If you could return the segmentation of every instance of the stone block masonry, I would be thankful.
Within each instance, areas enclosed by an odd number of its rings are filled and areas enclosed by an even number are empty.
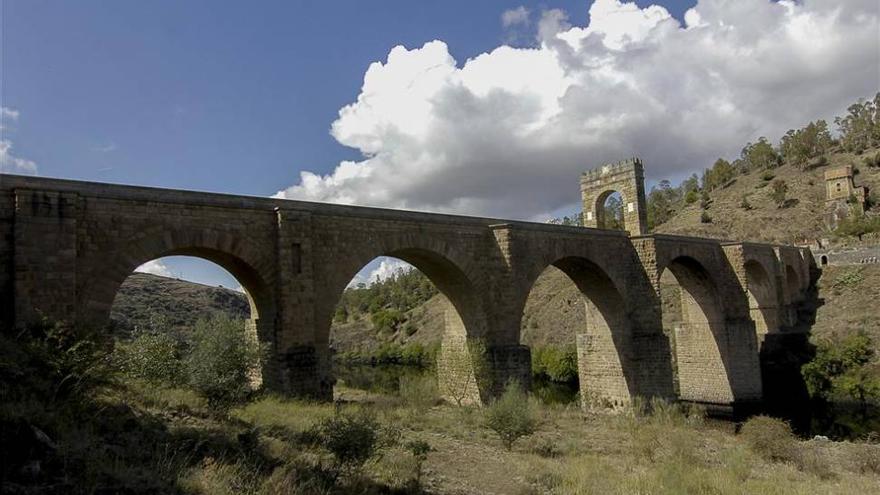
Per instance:
[[[228,270],[247,291],[253,320],[247,328],[271,350],[259,376],[265,388],[295,396],[331,399],[333,379],[329,356],[329,334],[334,308],[347,284],[362,267],[378,256],[392,256],[409,262],[425,274],[448,300],[444,352],[451,352],[439,368],[440,387],[452,387],[462,373],[473,373],[470,342],[479,342],[485,367],[466,395],[475,402],[491,399],[512,379],[529,386],[530,350],[520,342],[520,325],[525,302],[537,277],[550,265],[559,268],[579,287],[589,319],[577,338],[581,383],[591,404],[626,405],[634,396],[676,398],[676,378],[683,399],[729,407],[761,397],[757,333],[777,331],[782,315],[756,326],[753,318],[765,311],[782,314],[803,296],[811,273],[809,252],[788,247],[733,243],[683,237],[645,235],[643,171],[641,161],[632,160],[585,174],[581,181],[587,213],[610,188],[623,194],[627,232],[470,217],[7,175],[0,175],[0,323],[7,332],[45,318],[91,325],[105,325],[119,285],[142,263],[168,255],[189,255],[209,260]],[[659,280],[670,269],[682,283],[682,305],[688,312],[680,321],[678,334],[664,330]]]

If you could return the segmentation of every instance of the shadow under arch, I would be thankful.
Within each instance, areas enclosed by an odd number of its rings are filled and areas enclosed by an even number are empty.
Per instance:
[[[727,408],[735,402],[734,387],[731,381],[732,358],[722,303],[714,280],[700,262],[688,256],[681,256],[672,260],[663,270],[660,276],[664,329],[673,341],[675,373],[677,392],[680,400]]]
[[[374,259],[381,257],[395,258],[410,264],[425,275],[437,287],[444,309],[444,327],[437,367],[438,386],[444,398],[458,404],[481,404],[494,394],[488,376],[482,376],[478,361],[488,359],[488,356],[474,354],[486,352],[488,326],[482,304],[482,297],[466,272],[439,250],[422,247],[404,247],[382,250],[377,254],[363,255],[346,270],[340,278],[350,280]],[[325,346],[329,344],[330,315],[321,314],[318,328],[327,329],[317,340]],[[333,307],[338,303],[348,282],[344,285],[337,287],[332,298]]]
[[[595,406],[617,408],[629,405],[636,390],[636,374],[628,354],[631,347],[632,324],[629,319],[624,298],[613,281],[601,267],[587,258],[576,256],[565,256],[548,264],[531,279],[525,294],[527,299],[539,277],[551,266],[561,270],[580,292],[585,312],[585,325],[574,333],[577,351],[578,373],[582,407],[591,408]],[[522,307],[524,312],[526,300],[522,300]]]
[[[608,189],[597,196],[594,210],[596,217],[596,227],[602,229],[626,230],[626,215],[624,210],[626,203],[626,199],[621,191],[613,189]],[[620,200],[620,214],[618,218],[608,218],[606,207],[607,200],[617,193]]]
[[[760,262],[753,260],[747,260],[744,265],[746,272],[750,317],[754,321],[759,345],[767,333],[777,332],[779,328],[779,303],[775,286],[768,272]]]

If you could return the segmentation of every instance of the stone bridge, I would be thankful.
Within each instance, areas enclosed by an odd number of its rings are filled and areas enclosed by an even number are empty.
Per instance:
[[[442,389],[448,396],[464,383],[470,400],[486,400],[510,379],[530,383],[530,350],[520,342],[522,312],[535,279],[551,265],[561,269],[582,291],[588,324],[576,334],[580,380],[585,404],[626,405],[634,396],[676,398],[723,409],[756,402],[763,398],[759,351],[765,333],[779,332],[794,321],[795,307],[810,284],[813,263],[808,250],[783,246],[644,234],[643,192],[607,181],[622,192],[631,223],[629,232],[482,218],[7,175],[0,177],[0,326],[17,329],[43,318],[93,325],[106,325],[117,289],[139,264],[169,255],[189,255],[212,261],[232,273],[246,290],[251,308],[250,331],[271,350],[261,367],[263,386],[282,393],[326,399],[332,396],[329,336],[334,308],[352,277],[377,256],[402,258],[426,274],[448,301],[438,374]],[[606,195],[598,185],[610,169],[584,175],[586,212],[594,203],[591,194]],[[472,353],[482,354],[482,379],[472,381]],[[641,171],[641,163],[629,161],[616,167]],[[663,289],[664,280],[673,281],[672,300]]]

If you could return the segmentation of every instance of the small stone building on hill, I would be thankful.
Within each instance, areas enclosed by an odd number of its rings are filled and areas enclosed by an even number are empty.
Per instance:
[[[862,186],[856,187],[854,183],[852,166],[842,166],[825,171],[826,197],[826,206],[825,223],[831,229],[835,229],[839,221],[851,215],[863,215],[866,197],[866,188]]]

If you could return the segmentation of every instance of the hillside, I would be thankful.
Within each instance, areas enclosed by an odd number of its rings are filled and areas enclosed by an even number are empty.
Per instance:
[[[781,243],[790,244],[808,242],[833,235],[823,225],[823,215],[825,204],[825,191],[824,172],[834,167],[852,165],[857,172],[854,179],[857,186],[867,186],[870,191],[880,191],[880,168],[864,166],[864,158],[880,152],[876,147],[859,156],[844,152],[833,152],[825,155],[828,164],[803,170],[786,164],[765,172],[757,171],[737,176],[724,186],[709,193],[710,201],[706,210],[712,219],[711,223],[701,223],[702,208],[699,201],[686,205],[668,221],[655,228],[654,232],[717,238]],[[770,197],[770,182],[778,179],[784,180],[788,186],[788,200],[784,208],[777,208]],[[752,209],[746,210],[741,205],[745,196]]]
[[[185,332],[193,327],[197,320],[219,314],[224,314],[232,318],[248,318],[250,313],[249,305],[244,294],[226,288],[203,285],[192,282],[143,273],[133,273],[124,282],[117,293],[111,312],[111,321],[115,329],[125,336],[136,328],[167,328],[175,332]]]

